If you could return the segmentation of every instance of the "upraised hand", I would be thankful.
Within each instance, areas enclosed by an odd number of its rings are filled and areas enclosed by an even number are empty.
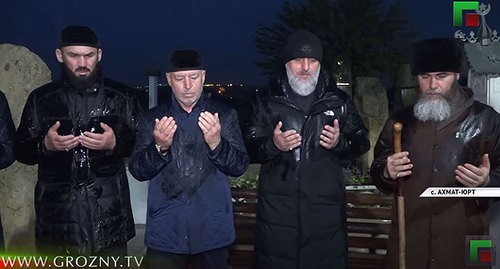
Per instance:
[[[96,150],[113,150],[116,145],[116,137],[112,128],[108,125],[100,121],[100,125],[104,132],[102,133],[96,133],[88,131],[84,131],[82,135],[78,136],[79,142],[81,145],[89,149]]]
[[[456,177],[455,175],[456,180],[465,186],[470,187],[476,187],[486,185],[489,181],[489,176],[490,166],[489,155],[485,153],[482,157],[482,162],[479,166],[475,166],[466,162],[464,165],[458,165],[455,171]]]
[[[209,112],[205,111],[201,112],[198,120],[198,124],[201,129],[203,133],[205,142],[207,143],[211,150],[214,150],[219,144],[221,140],[221,127],[219,119],[218,113],[213,114]]]
[[[64,136],[58,134],[58,130],[61,124],[58,120],[55,124],[50,127],[47,133],[44,138],[44,144],[47,150],[52,151],[68,151],[79,145],[79,138],[72,135],[62,135]]]
[[[153,136],[156,144],[160,146],[161,150],[165,151],[169,149],[173,142],[173,138],[177,128],[177,126],[173,117],[167,117],[165,116],[160,119],[155,119],[155,126],[153,132]]]
[[[320,136],[320,145],[329,150],[334,148],[338,143],[340,135],[340,131],[339,124],[337,119],[335,119],[333,123],[333,126],[327,125],[325,125]]]
[[[280,151],[284,151],[284,152],[293,150],[295,148],[300,146],[301,144],[301,137],[299,133],[298,134],[296,130],[290,130],[283,132],[281,131],[282,123],[283,122],[279,121],[274,130],[273,137],[273,141],[275,145]]]

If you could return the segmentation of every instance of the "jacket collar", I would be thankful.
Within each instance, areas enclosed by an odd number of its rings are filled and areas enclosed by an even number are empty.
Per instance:
[[[206,110],[207,103],[208,97],[209,99],[208,93],[205,92],[205,90],[202,90],[201,96],[193,108],[191,112],[191,113],[197,111],[202,111]],[[171,109],[172,114],[179,114],[184,113],[188,114],[188,112],[183,109],[180,105],[175,97],[174,93],[172,91],[170,99]]]
[[[326,71],[322,70],[321,69],[315,91],[311,94],[316,94],[316,97],[311,106],[309,114],[314,114],[322,111],[325,109],[322,104],[325,99],[329,99],[329,106],[337,107],[342,105],[346,102],[340,98],[336,92],[340,90],[336,86],[335,82]],[[300,109],[290,101],[290,91],[292,91],[291,87],[289,84],[286,72],[283,72],[280,76],[270,81],[269,88],[269,95],[275,98],[275,101],[282,103],[299,110]]]
[[[99,66],[97,70],[96,78],[94,82],[92,85],[84,90],[80,90],[74,87],[72,83],[70,81],[66,74],[66,73],[63,66],[62,68],[61,73],[61,80],[64,87],[79,93],[94,94],[98,92],[100,88],[102,88],[104,84],[104,78],[102,72],[102,68]]]
[[[289,100],[290,97],[290,91],[293,91],[290,86],[286,72],[284,71],[275,79],[270,81],[270,92],[271,96],[282,96]],[[331,78],[325,70],[321,69],[318,77],[318,81],[315,88],[314,92],[311,94],[316,94],[318,98],[322,98],[327,92],[333,92],[337,87],[332,87],[331,82]]]
[[[456,121],[460,117],[471,107],[474,102],[473,91],[469,88],[461,86],[458,86],[456,95],[452,98],[451,105],[452,108],[450,117],[448,119],[441,122],[437,123],[437,129],[439,130],[443,128]]]

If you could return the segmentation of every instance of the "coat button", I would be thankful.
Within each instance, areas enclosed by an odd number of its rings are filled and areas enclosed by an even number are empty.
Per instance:
[[[436,173],[438,172],[438,169],[435,167],[433,167],[433,172]]]

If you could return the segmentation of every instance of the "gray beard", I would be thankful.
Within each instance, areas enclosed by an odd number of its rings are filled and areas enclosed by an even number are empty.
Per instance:
[[[310,80],[304,81],[303,81],[298,78],[292,73],[288,67],[289,66],[286,66],[286,70],[289,84],[290,84],[292,90],[299,95],[304,96],[306,96],[312,93],[315,89],[318,81],[320,70],[322,68],[318,68],[318,69],[315,74],[314,73]]]
[[[418,101],[414,106],[414,116],[418,119],[423,122],[428,121],[440,122],[445,120],[449,118],[451,114],[451,106],[447,100],[443,97],[436,100],[431,100],[421,97]]]

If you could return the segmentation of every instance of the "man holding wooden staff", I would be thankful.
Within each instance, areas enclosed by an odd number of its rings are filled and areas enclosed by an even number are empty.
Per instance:
[[[489,106],[474,100],[472,90],[458,84],[463,56],[463,47],[459,40],[448,38],[435,38],[421,41],[413,45],[412,73],[417,76],[419,97],[416,104],[398,111],[388,119],[375,147],[371,173],[373,181],[381,191],[394,194],[397,178],[403,178],[406,242],[406,269],[439,268],[466,268],[466,235],[488,235],[488,222],[487,218],[489,199],[463,197],[456,198],[444,197],[420,198],[420,194],[428,187],[472,187],[497,186],[500,179],[500,115]],[[398,268],[398,244],[400,240],[395,205],[388,247],[386,268]],[[397,153],[393,147],[393,126],[396,121],[402,123],[401,143],[402,151]]]

